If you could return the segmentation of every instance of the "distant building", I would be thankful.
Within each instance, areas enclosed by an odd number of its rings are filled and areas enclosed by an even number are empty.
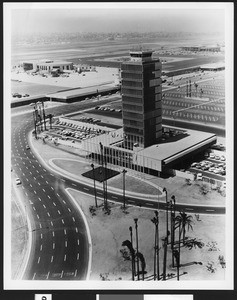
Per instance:
[[[38,62],[37,66],[39,71],[43,72],[44,73],[51,73],[51,71],[55,72],[57,69],[59,72],[70,71],[68,70],[73,70],[73,64],[72,62],[62,61],[44,60],[39,62]]]
[[[161,63],[159,59],[153,59],[152,56],[153,51],[149,50],[134,50],[130,52],[130,60],[122,63],[121,72],[122,82],[122,86],[121,90],[122,94],[122,109],[123,125],[125,140],[125,148],[133,149],[134,145],[138,147],[145,148],[158,142],[162,135],[162,106],[161,102],[162,94]]]
[[[184,46],[186,47],[182,47],[182,50],[186,51],[199,52],[204,52],[202,51],[211,52],[219,52],[221,51],[221,47],[219,46]]]
[[[40,61],[26,61],[21,63],[21,65],[24,71],[39,71],[42,73],[47,73],[58,72],[62,72],[66,71],[73,70],[73,64],[72,62],[64,61],[43,60],[42,60]]]

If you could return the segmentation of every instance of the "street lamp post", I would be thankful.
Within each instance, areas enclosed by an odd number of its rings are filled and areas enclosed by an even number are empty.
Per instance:
[[[176,204],[175,200],[175,196],[173,194],[171,197],[172,201],[171,199],[171,242],[172,258],[172,267],[174,267],[174,255],[173,250],[174,250],[175,234],[175,202]]]
[[[169,238],[169,232],[168,227],[169,229],[168,224],[168,205],[167,192],[166,188],[163,188],[163,192],[165,192],[166,196],[166,232],[167,242],[168,244]]]
[[[134,282],[135,268],[135,259],[133,254],[132,256],[132,279]],[[129,228],[130,234],[131,244],[133,248],[133,238],[132,227],[131,226]]]
[[[94,184],[94,189],[95,201],[96,209],[98,207],[97,204],[97,199],[96,190],[95,177],[95,173],[94,164],[91,164],[91,166],[93,170],[93,174]]]
[[[128,170],[123,169],[122,174],[123,172],[123,209],[125,209],[125,175],[127,171]]]
[[[159,282],[160,276],[159,268],[160,270],[159,263],[159,215],[158,211],[155,211],[156,219],[156,224],[155,222],[156,228],[156,235],[157,245],[156,254],[157,270],[157,279]]]
[[[137,224],[138,220],[136,217],[134,220],[135,224],[136,234],[136,252],[137,254],[139,253],[138,248],[138,226]],[[137,274],[138,281],[140,280],[139,271],[139,259],[137,255]]]
[[[44,101],[42,101],[43,115],[44,125],[44,129],[47,130],[46,127],[45,114]]]
[[[37,140],[37,130],[36,119],[35,104],[33,103],[28,104],[31,106],[33,106],[33,118],[35,130],[35,137]]]

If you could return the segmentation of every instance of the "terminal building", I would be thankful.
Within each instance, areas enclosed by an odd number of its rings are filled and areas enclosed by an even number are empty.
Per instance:
[[[73,70],[73,64],[72,62],[64,61],[43,60],[42,60],[38,61],[26,61],[21,63],[21,65],[24,71],[39,71],[42,73],[51,73],[57,70],[57,71],[61,72]]]
[[[83,140],[78,147],[83,150],[87,158],[98,163],[105,162],[108,167],[117,169],[126,168],[133,170],[158,176],[164,176],[171,175],[184,176],[176,170],[177,165],[188,160],[192,160],[194,156],[201,152],[203,153],[212,145],[216,143],[217,139],[215,134],[199,131],[177,128],[173,126],[162,126],[161,83],[161,64],[159,59],[152,59],[152,51],[139,50],[130,52],[131,60],[122,64],[122,107],[123,127],[119,129],[112,129],[103,134]],[[76,123],[78,122],[72,118],[60,118],[60,121]],[[185,174],[185,178],[194,176],[192,174]]]

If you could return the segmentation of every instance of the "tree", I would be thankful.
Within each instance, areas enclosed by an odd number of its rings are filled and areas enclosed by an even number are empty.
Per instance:
[[[126,246],[129,250],[131,256],[132,268],[132,278],[134,278],[135,272],[134,268],[135,264],[135,251],[133,247],[131,242],[129,240],[125,240],[124,242],[123,240],[122,246]]]
[[[193,231],[192,222],[193,224],[193,217],[189,215],[189,216],[183,211],[184,212],[179,212],[179,216],[178,214],[175,219],[176,219],[176,223],[179,227],[179,225],[183,226],[181,228],[181,232],[183,235],[183,245],[185,242],[186,226],[187,226],[189,231],[190,227]]]

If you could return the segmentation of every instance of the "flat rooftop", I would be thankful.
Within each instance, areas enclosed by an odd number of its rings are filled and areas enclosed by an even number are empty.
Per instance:
[[[168,138],[160,143],[150,146],[138,152],[147,157],[155,158],[158,160],[162,161],[167,164],[187,154],[192,152],[209,143],[216,140],[216,136],[217,135],[205,132],[186,129],[173,127],[169,126],[169,128],[173,129],[177,129],[183,133],[169,138]]]
[[[75,98],[79,96],[87,95],[91,93],[97,92],[98,89],[98,93],[100,93],[107,90],[115,87],[115,86],[112,81],[108,81],[110,82],[104,82],[104,84],[103,85],[99,85],[83,88],[73,89],[65,91],[55,93],[47,94],[46,97],[50,98],[63,99],[67,100],[65,99]]]

